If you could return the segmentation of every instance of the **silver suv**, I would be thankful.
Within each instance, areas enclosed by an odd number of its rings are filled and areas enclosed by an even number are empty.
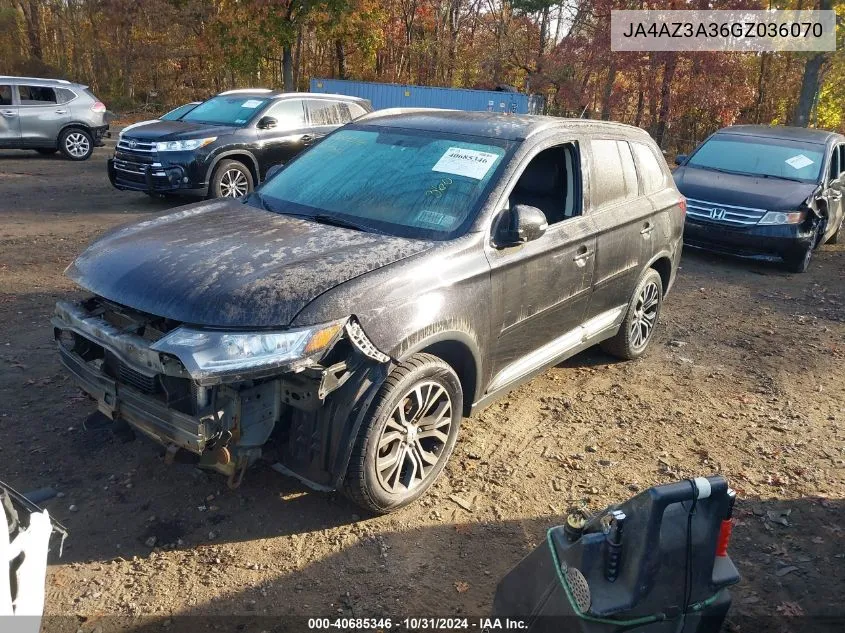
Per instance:
[[[102,140],[109,128],[105,120],[106,106],[94,96],[87,86],[63,80],[22,77],[0,76],[0,148],[13,149],[33,149],[43,154],[51,154],[60,151],[69,160],[85,160],[90,157],[95,146],[103,145]]]

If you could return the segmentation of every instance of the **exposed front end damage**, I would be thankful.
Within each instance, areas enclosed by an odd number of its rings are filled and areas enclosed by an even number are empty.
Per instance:
[[[277,458],[284,470],[321,489],[336,488],[342,481],[357,430],[368,406],[388,372],[391,359],[373,346],[354,317],[309,328],[249,332],[196,329],[175,321],[139,312],[95,296],[79,303],[58,302],[52,322],[62,364],[72,373],[77,384],[96,401],[99,411],[113,421],[121,420],[168,448],[169,454],[181,448],[199,456],[199,464],[228,475],[231,487],[239,484],[245,470],[262,456]]]

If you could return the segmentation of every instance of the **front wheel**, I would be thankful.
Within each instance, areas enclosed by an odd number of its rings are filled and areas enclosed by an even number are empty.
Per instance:
[[[87,160],[93,154],[94,146],[92,136],[86,131],[79,128],[71,128],[61,133],[59,140],[59,149],[66,158],[75,161],[80,161]]]
[[[650,342],[657,325],[662,304],[663,295],[662,280],[659,274],[653,269],[648,269],[638,284],[623,321],[618,332],[614,337],[603,342],[601,346],[606,352],[623,359],[630,360],[636,359],[644,353]]]
[[[443,360],[430,354],[418,353],[394,369],[375,398],[358,434],[344,483],[344,491],[351,500],[371,512],[383,514],[397,510],[415,501],[430,487],[442,471],[454,447],[462,415],[463,397],[460,381],[452,368]]]
[[[240,198],[252,192],[254,184],[251,172],[243,163],[233,160],[222,160],[217,166],[212,177],[209,190],[209,197],[214,198],[228,197],[233,198]]]

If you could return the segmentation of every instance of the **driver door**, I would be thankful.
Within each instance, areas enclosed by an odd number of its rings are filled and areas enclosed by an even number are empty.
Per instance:
[[[580,154],[577,142],[566,142],[544,147],[536,153],[514,179],[508,201],[508,208],[524,203],[538,208],[547,216],[548,229],[539,239],[516,246],[497,247],[494,239],[486,250],[491,272],[494,313],[493,326],[498,335],[491,364],[493,377],[489,392],[516,380],[550,355],[555,356],[558,348],[565,349],[583,321],[592,286],[597,238],[592,220],[583,214],[582,177]],[[501,219],[510,209],[502,209]]]
[[[267,170],[274,165],[284,164],[294,157],[312,141],[310,131],[306,126],[306,120],[303,99],[283,99],[274,103],[260,116],[256,126],[257,145],[256,154],[259,164],[260,178],[264,180]],[[275,126],[266,128],[261,128],[261,122],[269,118],[275,119]]]

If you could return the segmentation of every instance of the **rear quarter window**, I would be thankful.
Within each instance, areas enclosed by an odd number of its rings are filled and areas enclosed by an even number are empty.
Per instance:
[[[636,197],[638,191],[635,167],[627,143],[615,140],[603,139],[592,139],[590,143],[592,157],[591,174],[592,178],[591,193],[594,208],[610,205]],[[619,150],[624,149],[625,155]]]
[[[642,181],[644,194],[650,194],[662,190],[666,184],[666,178],[665,173],[653,150],[646,144],[632,141],[631,145]]]

